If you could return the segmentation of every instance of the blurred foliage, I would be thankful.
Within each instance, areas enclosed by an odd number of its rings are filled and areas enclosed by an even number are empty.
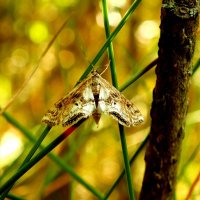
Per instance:
[[[73,12],[68,23],[60,34],[43,59],[38,70],[21,95],[8,110],[11,115],[33,133],[38,129],[42,116],[57,100],[71,90],[101,46],[105,41],[105,36],[100,1],[60,0],[34,0],[30,1],[20,0],[5,0],[0,2],[0,104],[2,108],[21,85],[52,38],[69,15]],[[92,119],[88,120],[62,144],[53,151],[71,165],[78,174],[99,191],[106,193],[120,173],[123,168],[123,161],[117,123],[111,118],[103,115],[97,128]],[[157,57],[160,18],[160,1],[150,1],[144,0],[134,13],[118,35],[113,41],[119,86],[146,66],[150,62]],[[18,184],[12,189],[13,193],[28,199],[64,199],[81,199],[85,200],[96,199],[93,195],[77,182],[72,180],[68,174],[62,172],[50,159],[44,159],[19,180]],[[186,124],[186,132],[182,150],[182,155],[180,166],[181,174],[178,178],[176,195],[178,200],[185,197],[199,171],[200,157],[199,148],[200,108],[199,104],[200,98],[199,70],[193,75],[190,93],[189,112]],[[0,121],[0,167],[1,183],[5,181],[19,166],[33,144],[1,116]],[[145,116],[145,124],[135,128],[126,128],[128,148],[131,155],[135,152],[148,133],[150,124],[150,118],[149,114],[152,100],[152,93],[155,82],[154,70],[151,70],[124,92],[125,96],[133,101]],[[110,0],[109,5],[111,27],[112,31],[132,2],[127,0],[120,1]],[[138,196],[141,187],[144,169],[144,150],[132,166],[132,171],[135,190]],[[111,195],[110,199],[128,199],[128,195],[125,181],[124,179]],[[54,127],[43,143],[47,144],[62,131],[63,127]],[[103,71],[108,62],[106,54],[95,67],[99,67],[99,71]],[[198,34],[194,62],[199,58],[199,45],[200,38]],[[193,199],[200,199],[199,182],[193,194]],[[103,76],[110,81],[110,73],[108,69]]]

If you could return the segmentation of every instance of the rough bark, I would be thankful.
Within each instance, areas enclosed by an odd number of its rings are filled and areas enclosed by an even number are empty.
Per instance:
[[[188,91],[191,74],[191,61],[194,50],[196,33],[198,25],[198,1],[194,0],[177,0],[177,2],[165,0],[161,10],[161,34],[159,42],[159,57],[158,64],[156,68],[157,81],[153,93],[153,100],[151,112],[152,123],[151,128],[150,135],[145,157],[146,167],[142,188],[140,196],[140,200],[171,200],[173,196],[176,180],[177,168],[180,155],[182,141],[184,136],[184,123],[188,106]]]

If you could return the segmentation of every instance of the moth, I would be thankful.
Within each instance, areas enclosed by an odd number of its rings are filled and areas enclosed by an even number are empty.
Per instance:
[[[42,119],[42,122],[50,126],[59,125],[61,122],[64,127],[66,126],[75,124],[81,120],[89,118],[92,115],[97,125],[98,124],[102,113],[112,116],[116,120],[122,125],[128,127],[137,125],[143,122],[144,118],[136,106],[130,101],[123,96],[118,90],[102,77],[97,71],[93,70],[90,75],[77,85],[71,92],[54,104],[54,107],[47,112]]]

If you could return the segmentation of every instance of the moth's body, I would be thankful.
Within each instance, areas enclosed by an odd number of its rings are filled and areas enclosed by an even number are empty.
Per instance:
[[[144,120],[139,110],[134,106],[132,102],[127,99],[115,88],[99,75],[96,71],[92,71],[92,73],[77,86],[67,95],[56,103],[54,108],[48,111],[46,115],[43,117],[42,121],[50,126],[54,126],[62,123],[63,126],[71,125],[75,124],[81,120],[86,119],[92,115],[96,123],[98,124],[102,113],[110,115],[115,119],[119,121],[119,123],[125,126],[134,126],[140,124]]]
[[[90,77],[93,79],[91,84],[90,86],[92,90],[92,94],[90,94],[94,97],[92,98],[95,103],[95,108],[92,114],[93,117],[96,123],[98,124],[99,121],[101,116],[101,111],[99,107],[99,96],[101,88],[101,86],[99,82],[97,81],[97,77],[99,76],[92,76],[94,77]]]

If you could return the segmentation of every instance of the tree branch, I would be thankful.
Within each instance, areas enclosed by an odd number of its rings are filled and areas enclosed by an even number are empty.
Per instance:
[[[198,25],[198,5],[196,0],[183,0],[175,2],[171,0],[163,0],[163,5],[161,11],[161,34],[159,42],[159,57],[158,64],[156,68],[157,81],[153,93],[153,100],[151,112],[152,123],[151,128],[149,141],[145,155],[146,167],[142,188],[140,196],[140,200],[167,200],[172,199],[176,181],[177,168],[180,155],[182,141],[184,136],[185,119],[188,107],[188,91],[191,74],[191,61],[194,51],[196,33]]]

